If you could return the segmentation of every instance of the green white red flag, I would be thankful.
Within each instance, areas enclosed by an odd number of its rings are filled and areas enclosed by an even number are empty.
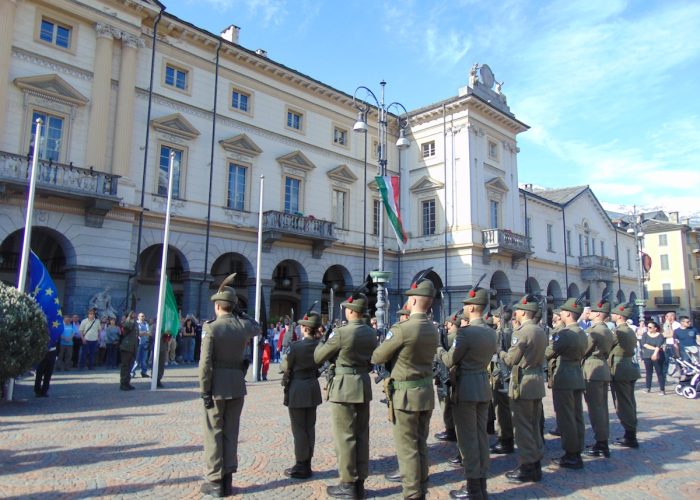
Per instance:
[[[407,235],[404,229],[400,213],[399,196],[399,176],[376,176],[375,178],[384,202],[388,217],[396,236],[399,247],[402,253],[405,251],[405,246],[407,242]]]

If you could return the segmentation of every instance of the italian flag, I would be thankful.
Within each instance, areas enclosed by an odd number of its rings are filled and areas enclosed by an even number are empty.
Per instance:
[[[376,176],[375,178],[384,202],[388,216],[396,236],[399,247],[402,253],[405,251],[405,245],[407,242],[407,236],[402,223],[399,205],[399,176]]]

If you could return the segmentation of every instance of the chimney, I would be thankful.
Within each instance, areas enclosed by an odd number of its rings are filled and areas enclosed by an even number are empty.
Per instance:
[[[690,217],[684,217],[680,219],[680,222],[681,224],[690,226]]]
[[[268,56],[268,54],[266,50],[262,49],[258,49],[254,52],[258,55],[262,57],[267,58]]]
[[[678,211],[668,212],[669,219],[669,223],[670,222],[677,224],[679,223],[679,213]]]
[[[221,32],[221,37],[225,40],[237,44],[239,43],[239,39],[240,27],[233,25],[231,25],[227,28]]]

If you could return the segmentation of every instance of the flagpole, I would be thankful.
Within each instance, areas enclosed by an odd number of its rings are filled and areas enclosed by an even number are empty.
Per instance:
[[[31,245],[31,238],[33,214],[37,178],[38,154],[41,129],[43,123],[41,119],[37,117],[32,161],[30,183],[27,205],[24,236],[23,237],[22,253],[17,288],[21,293],[25,293],[27,270]],[[10,402],[13,398],[14,384],[14,378],[9,380],[6,393],[6,400]]]
[[[260,323],[262,296],[261,277],[262,255],[262,239],[263,215],[264,175],[260,175],[259,220],[257,250],[256,279],[256,291],[255,318],[256,322]],[[258,336],[256,335],[254,339],[253,350],[253,382],[257,382],[259,370],[258,357]]]
[[[167,278],[167,255],[169,242],[170,222],[174,173],[174,167],[175,153],[171,150],[169,161],[169,175],[167,195],[167,203],[164,232],[163,246],[161,264],[159,289],[157,318],[156,327],[153,366],[151,376],[151,391],[156,391],[158,382],[161,339],[161,327],[162,329],[166,286],[165,281]]]

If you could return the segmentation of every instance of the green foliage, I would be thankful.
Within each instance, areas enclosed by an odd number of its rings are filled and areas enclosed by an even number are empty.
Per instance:
[[[48,348],[49,337],[46,317],[37,302],[26,293],[20,293],[18,288],[7,286],[0,282],[0,381],[16,377],[27,371],[36,363],[42,359]]]

